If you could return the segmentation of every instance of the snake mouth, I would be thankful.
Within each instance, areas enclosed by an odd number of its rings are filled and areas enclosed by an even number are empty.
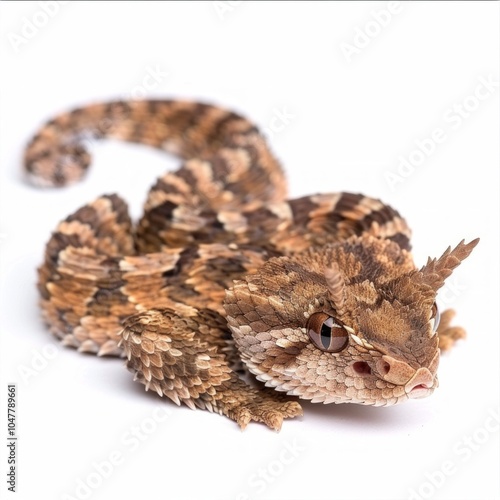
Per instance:
[[[428,397],[434,391],[434,387],[430,386],[430,387],[426,384],[422,383],[415,386],[407,393],[409,399],[418,399]]]
[[[426,368],[421,367],[417,370],[414,375],[405,385],[405,391],[409,399],[417,399],[429,396],[437,385],[437,378]]]

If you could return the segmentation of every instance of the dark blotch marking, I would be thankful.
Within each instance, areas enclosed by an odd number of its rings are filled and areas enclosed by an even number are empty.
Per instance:
[[[364,198],[364,195],[358,194],[353,193],[343,192],[335,207],[334,213],[339,212],[346,211],[350,211],[358,205],[360,201]]]
[[[97,213],[94,208],[88,205],[85,205],[72,214],[66,218],[66,222],[71,223],[69,222],[77,221],[83,224],[89,225],[90,227],[95,228],[97,227],[99,222],[99,218]]]
[[[148,219],[165,220],[171,220],[173,212],[178,206],[178,205],[168,200],[161,204],[156,207],[152,209],[148,212]]]
[[[311,201],[311,197],[304,197],[289,201],[289,204],[292,212],[294,223],[297,226],[303,227],[305,228],[310,220],[310,212],[315,209],[319,206],[317,204]]]
[[[173,268],[169,270],[163,272],[162,275],[165,278],[169,278],[177,275],[183,272],[185,266],[190,264],[198,257],[198,253],[197,248],[190,247],[181,251],[180,256],[177,262]]]
[[[113,212],[116,214],[116,219],[118,224],[131,225],[131,220],[128,211],[128,206],[126,202],[122,198],[116,194],[111,194],[107,195],[104,195],[101,197],[110,200],[112,207]]]
[[[407,235],[400,233],[398,233],[386,239],[393,241],[397,244],[398,244],[400,248],[410,251],[411,249],[411,245],[409,237]]]
[[[243,120],[243,117],[233,112],[227,112],[227,114],[221,118],[219,120],[212,128],[207,135],[207,142],[210,143],[216,142],[222,144],[226,143],[229,135],[227,130],[232,122]]]
[[[191,171],[185,168],[181,168],[180,170],[175,173],[175,175],[182,179],[195,191],[197,191],[197,185],[198,181],[197,179]],[[167,184],[167,190],[164,192],[171,192],[175,190]],[[177,190],[174,191],[177,192]]]

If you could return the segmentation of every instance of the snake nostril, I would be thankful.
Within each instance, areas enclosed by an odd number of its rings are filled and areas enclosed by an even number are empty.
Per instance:
[[[384,361],[381,365],[381,367],[380,368],[383,375],[387,375],[389,373],[390,369],[390,365],[389,363]]]
[[[353,363],[353,368],[356,373],[363,375],[368,375],[372,373],[372,371],[368,363],[360,361],[356,361],[358,362]]]

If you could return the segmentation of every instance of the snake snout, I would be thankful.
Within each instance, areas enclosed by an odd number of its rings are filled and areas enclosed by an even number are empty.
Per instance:
[[[384,380],[395,385],[405,385],[415,374],[416,370],[407,363],[396,359],[388,355],[384,355],[376,360],[373,367],[378,376]]]
[[[418,398],[425,397],[431,393],[437,383],[436,379],[427,368],[422,367],[418,369],[413,377],[406,383],[405,387],[405,391],[408,395],[409,398],[414,399]]]

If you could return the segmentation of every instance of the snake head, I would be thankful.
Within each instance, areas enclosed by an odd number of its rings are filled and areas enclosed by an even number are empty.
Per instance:
[[[439,363],[438,330],[439,314],[435,300],[438,291],[452,271],[470,254],[478,240],[449,249],[438,259],[430,259],[420,270],[415,267],[410,252],[401,248],[394,241],[378,239],[366,234],[352,237],[342,243],[312,249],[294,256],[274,258],[265,263],[256,273],[238,281],[226,293],[225,307],[228,322],[242,359],[249,371],[268,386],[313,402],[334,403],[345,402],[381,406],[430,395],[438,384],[436,373]]]

